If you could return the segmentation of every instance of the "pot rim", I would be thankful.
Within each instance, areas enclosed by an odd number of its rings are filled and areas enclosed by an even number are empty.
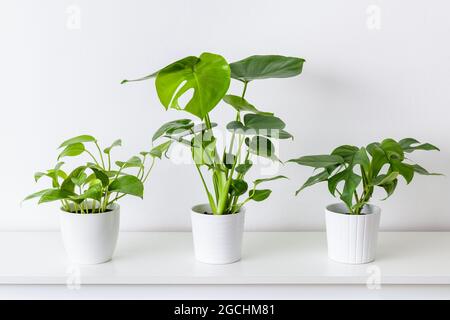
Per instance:
[[[325,207],[326,212],[329,213],[341,215],[351,217],[356,217],[354,218],[372,215],[376,215],[381,213],[381,209],[379,206],[369,203],[366,204],[365,207],[370,208],[369,212],[364,212],[360,214],[353,214],[341,212],[337,212],[335,208],[332,207],[343,207],[347,209],[346,205],[342,202],[337,202],[339,203],[334,203],[330,204]]]
[[[210,208],[209,204],[205,203],[201,203],[203,204],[198,204],[191,207],[191,213],[193,214],[197,214],[202,216],[213,217],[219,217],[236,216],[241,214],[245,214],[246,209],[245,208],[243,205],[238,212],[231,214],[220,214],[222,215],[208,214],[208,215],[198,211],[200,207],[205,207]]]
[[[70,212],[63,209],[65,208],[61,207],[60,208],[60,214],[70,214],[80,216],[85,216],[83,217],[90,216],[98,216],[115,213],[116,212],[120,209],[120,205],[117,203],[112,203],[108,208],[112,209],[110,210],[105,212],[95,213],[84,213],[86,214],[80,213]]]

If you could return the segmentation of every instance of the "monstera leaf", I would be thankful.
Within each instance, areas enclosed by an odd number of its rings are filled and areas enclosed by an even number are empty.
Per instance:
[[[278,78],[286,78],[295,76],[300,74],[302,71],[303,64],[305,60],[300,58],[292,57],[288,57],[277,55],[254,55],[242,60],[230,64],[232,78],[246,82],[257,79]]]
[[[193,92],[191,99],[185,105],[184,110],[193,114],[202,119],[219,103],[226,93],[230,84],[230,68],[227,62],[222,56],[210,53],[202,53],[200,57],[190,56],[175,62],[171,64],[159,71],[148,76],[134,80],[125,80],[122,82],[146,80],[156,76],[156,88],[159,99],[165,108],[184,109],[180,106],[179,99],[192,88]]]

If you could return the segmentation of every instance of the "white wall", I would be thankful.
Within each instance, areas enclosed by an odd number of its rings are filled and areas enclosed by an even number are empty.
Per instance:
[[[56,229],[58,225],[57,205],[20,204],[21,198],[37,189],[33,181],[33,172],[53,167],[57,153],[56,147],[65,138],[84,133],[93,134],[105,144],[121,136],[125,147],[117,155],[122,159],[150,145],[151,134],[165,121],[189,115],[163,111],[151,82],[120,86],[120,80],[149,73],[181,57],[206,51],[220,53],[231,62],[253,54],[280,54],[303,57],[307,60],[302,76],[286,80],[270,80],[251,83],[247,98],[262,109],[273,110],[288,123],[287,129],[296,136],[295,142],[282,142],[280,155],[283,160],[305,154],[326,153],[339,144],[361,145],[387,137],[400,138],[409,136],[436,144],[442,148],[442,153],[415,153],[413,158],[431,170],[450,173],[450,98],[449,81],[450,69],[449,18],[450,4],[446,1],[385,1],[347,0],[293,1],[234,0],[222,1],[200,0],[145,1],[79,0],[1,0],[0,5],[0,76],[1,136],[0,230]],[[189,206],[206,201],[193,166],[182,165],[176,166],[167,161],[158,164],[147,187],[144,201],[130,198],[122,202],[122,227],[126,230],[185,230],[189,228]],[[287,164],[280,172],[291,177],[289,181],[272,183],[273,193],[268,202],[248,205],[247,226],[249,230],[290,230],[323,229],[323,207],[333,201],[324,184],[306,191],[299,197],[293,197],[294,190],[312,173],[306,168]],[[444,177],[417,177],[410,186],[401,185],[389,201],[381,203],[383,209],[382,228],[390,230],[450,230],[449,179]],[[213,119],[232,120],[232,111],[221,105],[212,115]],[[76,8],[81,10],[79,30],[70,18]],[[381,10],[379,24],[373,18],[372,4]]]

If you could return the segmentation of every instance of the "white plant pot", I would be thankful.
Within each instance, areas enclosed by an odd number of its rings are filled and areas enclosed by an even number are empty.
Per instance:
[[[113,204],[110,211],[102,213],[87,214],[73,213],[61,210],[60,215],[60,225],[63,242],[68,256],[71,261],[78,264],[97,264],[107,262],[111,259],[115,249],[118,237],[120,220],[120,205]]]
[[[193,238],[195,255],[196,259],[201,262],[211,264],[227,264],[235,262],[241,259],[242,243],[244,225],[245,209],[242,207],[238,213],[225,215],[219,215],[203,214],[206,212],[211,213],[209,205],[205,204],[194,206],[191,210],[191,214]]]
[[[360,215],[353,215],[347,214],[348,210],[343,203],[329,205],[326,209],[326,229],[329,258],[338,262],[352,264],[361,264],[370,262],[374,260],[376,255],[377,239],[380,220],[380,215],[381,209],[374,205],[369,204],[365,206]]]

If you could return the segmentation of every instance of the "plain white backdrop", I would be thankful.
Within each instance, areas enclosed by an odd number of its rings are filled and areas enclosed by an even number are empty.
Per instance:
[[[33,173],[53,167],[57,154],[56,148],[64,139],[81,134],[93,134],[106,146],[118,137],[123,139],[124,147],[115,153],[120,160],[150,147],[151,135],[162,123],[190,115],[173,111],[166,112],[158,101],[152,81],[120,86],[121,79],[143,76],[187,55],[198,55],[204,51],[220,53],[230,62],[255,54],[281,54],[306,58],[303,74],[297,78],[254,81],[248,88],[247,99],[263,110],[273,111],[287,123],[287,130],[295,136],[294,142],[284,141],[280,146],[280,157],[285,160],[302,155],[327,153],[339,144],[363,145],[388,137],[396,138],[411,137],[438,145],[443,151],[413,154],[413,159],[432,171],[450,174],[450,86],[449,1],[374,1],[357,0],[345,1],[232,0],[222,1],[200,0],[183,1],[95,0],[0,0],[0,107],[1,156],[0,161],[0,230],[58,230],[57,205],[19,204],[24,196],[38,189],[33,180]],[[206,201],[194,166],[174,165],[168,160],[158,163],[146,187],[145,199],[127,198],[122,204],[122,230],[190,230],[190,206]],[[248,204],[246,226],[248,230],[321,230],[324,226],[324,207],[335,200],[328,193],[325,185],[317,186],[294,198],[294,192],[312,172],[307,168],[288,163],[278,173],[289,176],[290,180],[271,183],[273,193],[267,202]],[[382,206],[381,228],[385,230],[450,230],[449,177],[418,177],[407,187],[401,182],[395,195],[385,202],[377,201],[385,195],[377,193],[373,202]],[[232,109],[220,104],[212,114],[213,121],[227,122],[233,119]],[[240,92],[239,84],[233,84],[233,93]]]

